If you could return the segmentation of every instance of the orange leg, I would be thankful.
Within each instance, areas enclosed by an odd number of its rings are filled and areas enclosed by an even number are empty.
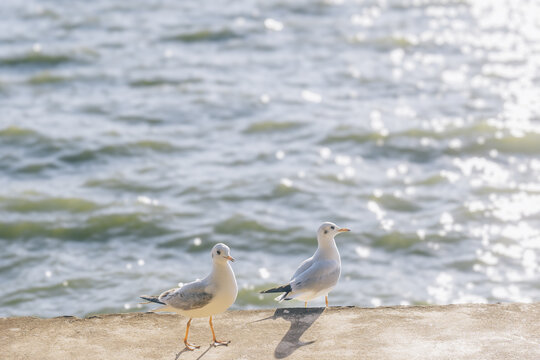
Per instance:
[[[307,300],[305,303],[305,308],[307,308]]]
[[[330,307],[328,305],[328,296],[325,296],[326,308]]]
[[[218,346],[223,345],[227,346],[230,342],[231,341],[220,341],[216,339],[216,337],[213,326],[212,320],[212,316],[210,316],[209,320],[209,324],[212,332],[213,338],[213,345],[214,347]]]
[[[186,332],[184,340],[184,343],[187,349],[191,351],[192,351],[200,347],[200,346],[189,344],[187,340],[191,321],[193,320],[190,318],[187,324],[186,328]]]

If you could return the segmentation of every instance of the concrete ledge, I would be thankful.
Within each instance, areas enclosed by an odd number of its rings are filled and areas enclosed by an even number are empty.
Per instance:
[[[96,316],[85,319],[70,317],[44,319],[24,317],[0,319],[0,359],[101,359],[165,359],[169,360],[190,359],[362,359],[540,359],[540,303],[534,304],[506,304],[394,307],[367,309],[352,307],[327,308],[300,308],[248,311],[232,311],[216,316],[213,322],[219,339],[233,340],[229,347],[210,347],[211,335],[207,319],[194,319],[190,333],[190,341],[202,347],[194,352],[184,351],[182,340],[187,320],[175,315],[161,315],[149,313],[133,313]]]

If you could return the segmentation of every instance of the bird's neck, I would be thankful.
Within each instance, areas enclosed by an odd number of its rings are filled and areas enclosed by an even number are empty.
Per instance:
[[[234,277],[234,273],[231,266],[229,262],[217,262],[217,261],[213,263],[212,274],[211,272],[212,277],[216,278],[217,279],[224,279],[230,277]]]
[[[333,238],[328,239],[327,237],[322,239],[318,239],[318,248],[316,254],[318,258],[330,259],[340,261],[340,255],[335,242]]]

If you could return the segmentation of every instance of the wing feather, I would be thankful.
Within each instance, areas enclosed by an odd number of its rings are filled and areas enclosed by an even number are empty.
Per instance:
[[[186,284],[180,288],[169,289],[160,295],[159,300],[170,306],[183,310],[192,310],[201,308],[207,305],[211,301],[214,296],[211,292],[207,291],[207,286],[200,280],[199,280]]]
[[[311,257],[303,261],[297,269],[291,278],[290,281],[294,280],[297,277],[311,267],[314,261],[314,256]]]
[[[292,280],[290,284],[294,293],[300,293],[304,291],[318,291],[322,289],[333,287],[338,281],[340,274],[340,266],[338,262],[333,260],[325,260],[323,261],[319,260],[319,261],[312,263],[310,267]]]

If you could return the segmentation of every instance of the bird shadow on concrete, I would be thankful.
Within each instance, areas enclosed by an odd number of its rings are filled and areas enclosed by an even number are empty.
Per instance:
[[[312,344],[317,340],[314,340],[305,342],[300,340],[300,339],[305,332],[318,318],[323,312],[324,312],[324,308],[281,308],[276,310],[273,316],[257,321],[262,321],[271,319],[275,320],[281,318],[291,323],[290,327],[277,346],[274,352],[274,357],[278,359],[282,359],[289,356],[300,347]]]
[[[188,351],[190,351],[185,348],[183,349],[175,355],[175,359],[173,360],[177,360],[180,359],[181,355],[186,352]]]
[[[191,352],[191,350],[189,350],[186,348],[185,348],[179,352],[175,355],[175,359],[173,360],[178,360],[180,359],[182,354],[186,352]],[[197,356],[197,360],[199,360],[203,358],[210,350],[213,347],[211,343],[208,348],[198,357]]]

